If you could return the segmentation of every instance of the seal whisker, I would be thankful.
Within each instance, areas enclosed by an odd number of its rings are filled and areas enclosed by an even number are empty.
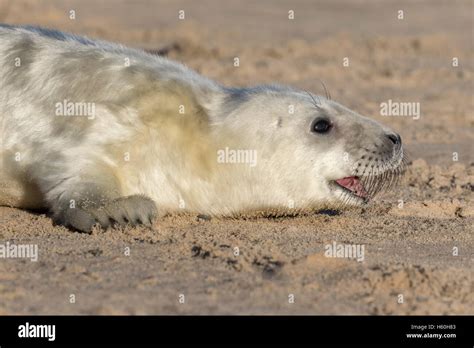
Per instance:
[[[320,100],[319,97],[320,96],[315,96],[317,97],[319,101],[319,106],[317,103],[315,99],[311,93],[305,90],[305,92],[309,95],[312,100],[315,107],[319,109],[321,106],[322,105]]]
[[[323,87],[324,91],[325,91],[325,95],[327,100],[331,100],[331,97],[328,90],[322,80],[318,79],[317,79]]]

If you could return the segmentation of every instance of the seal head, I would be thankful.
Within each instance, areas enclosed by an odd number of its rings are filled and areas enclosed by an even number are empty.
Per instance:
[[[259,156],[253,188],[255,190],[259,182],[271,192],[266,194],[275,202],[281,197],[286,197],[280,203],[284,205],[285,200],[304,207],[319,206],[321,202],[338,206],[342,204],[359,205],[366,203],[378,193],[387,189],[394,184],[404,171],[404,155],[401,137],[391,129],[369,118],[363,116],[329,99],[281,86],[263,86],[252,89],[236,90],[230,91],[227,112],[220,126],[230,128],[244,140],[247,148],[255,148]]]

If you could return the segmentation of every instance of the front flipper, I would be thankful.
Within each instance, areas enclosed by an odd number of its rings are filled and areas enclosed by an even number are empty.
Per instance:
[[[94,225],[98,224],[103,228],[128,225],[136,226],[142,224],[150,227],[157,215],[157,209],[153,200],[143,195],[122,196],[119,184],[115,177],[105,167],[95,166],[88,169],[94,168],[94,173],[81,171],[81,176],[73,176],[55,183],[50,181],[46,183],[51,189],[46,191],[46,200],[57,222],[68,227],[85,232],[90,232]]]
[[[144,196],[138,195],[122,197],[107,202],[103,205],[97,204],[88,204],[88,206],[83,206],[63,209],[58,216],[58,221],[64,225],[85,232],[90,232],[94,225],[98,224],[103,228],[129,225],[133,226],[144,225],[151,227],[157,214],[157,209],[155,203],[150,199]]]

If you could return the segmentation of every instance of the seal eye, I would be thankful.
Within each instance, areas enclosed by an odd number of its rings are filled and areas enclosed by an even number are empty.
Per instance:
[[[316,133],[322,134],[326,133],[330,130],[332,126],[330,122],[329,121],[324,119],[322,119],[315,121],[312,125],[312,131]]]

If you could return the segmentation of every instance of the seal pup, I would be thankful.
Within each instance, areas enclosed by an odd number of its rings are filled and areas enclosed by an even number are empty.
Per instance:
[[[176,62],[135,49],[43,28],[1,25],[0,30],[0,160],[0,205],[24,208],[48,208],[57,222],[80,231],[90,231],[96,223],[105,228],[113,224],[151,224],[158,213],[192,212],[216,216],[229,216],[250,211],[294,212],[338,205],[361,205],[395,181],[403,170],[403,150],[400,136],[390,129],[327,98],[289,87],[275,85],[246,88],[228,88],[204,77]]]

